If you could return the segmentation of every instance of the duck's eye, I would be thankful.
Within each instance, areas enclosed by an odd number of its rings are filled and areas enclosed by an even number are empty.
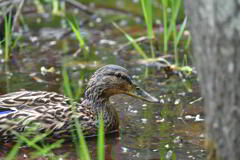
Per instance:
[[[117,77],[122,77],[121,73],[117,73]]]
[[[136,87],[136,90],[142,90],[138,87]]]

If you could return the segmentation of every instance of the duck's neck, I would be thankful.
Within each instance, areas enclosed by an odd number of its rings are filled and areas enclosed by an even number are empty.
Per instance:
[[[92,106],[92,109],[95,114],[97,117],[102,113],[104,117],[104,119],[105,127],[114,130],[112,129],[117,129],[119,122],[117,113],[114,107],[110,106],[109,99],[109,97],[112,95],[108,95],[104,94],[104,90],[100,89],[102,88],[95,87],[93,88],[88,88],[85,92],[85,98],[88,103],[89,103],[88,105]]]

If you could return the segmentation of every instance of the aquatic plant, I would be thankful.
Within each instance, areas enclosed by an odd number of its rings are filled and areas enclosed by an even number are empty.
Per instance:
[[[9,58],[11,50],[10,46],[11,48],[12,36],[12,17],[11,12],[9,16],[4,16],[4,42],[3,40],[4,44],[4,60],[5,62],[9,61]]]
[[[136,41],[134,38],[133,38],[127,33],[122,29],[115,23],[113,23],[114,26],[125,35],[125,36],[132,44],[140,55],[145,59],[149,58],[148,57],[144,51]]]
[[[153,46],[153,41],[154,35],[153,31],[152,18],[152,0],[141,0],[141,4],[144,15],[146,25],[147,23],[148,38],[150,42],[151,50],[152,58],[156,57],[155,56],[155,54]]]
[[[80,48],[83,50],[84,56],[85,57],[89,56],[88,55],[89,49],[85,42],[84,38],[81,34],[80,29],[77,23],[76,24],[76,20],[75,17],[69,16],[68,17],[68,22],[71,27],[72,31],[74,32],[79,43]]]

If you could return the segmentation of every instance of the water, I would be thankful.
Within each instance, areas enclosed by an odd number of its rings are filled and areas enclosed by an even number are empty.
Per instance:
[[[106,64],[118,64],[128,69],[136,82],[144,89],[159,99],[161,103],[157,104],[148,103],[123,95],[118,95],[111,98],[111,105],[116,108],[120,116],[120,129],[119,133],[108,135],[105,138],[105,159],[126,159],[137,160],[142,159],[153,160],[163,158],[170,158],[176,156],[178,160],[205,159],[206,153],[204,146],[204,124],[203,103],[201,99],[199,87],[196,76],[183,78],[176,75],[167,78],[163,70],[155,65],[151,65],[147,66],[138,62],[141,58],[130,45],[120,50],[121,44],[125,44],[128,41],[112,27],[107,20],[113,18],[114,14],[112,12],[103,19],[101,23],[95,23],[93,27],[86,25],[81,30],[89,45],[90,50],[89,55],[84,56],[82,52],[76,52],[79,47],[74,35],[63,36],[68,29],[64,27],[67,22],[63,17],[40,16],[34,12],[30,14],[26,14],[26,23],[29,28],[20,41],[18,47],[13,50],[13,54],[11,62],[7,64],[0,63],[0,94],[18,91],[22,89],[31,90],[36,90],[53,91],[64,94],[62,74],[62,66],[67,68],[73,92],[77,93],[79,87],[85,87],[87,81],[92,73],[98,68]],[[65,143],[59,148],[53,150],[53,154],[48,156],[59,156],[59,159],[76,159],[76,146],[70,141]],[[23,146],[16,159],[28,159],[35,150],[29,147]],[[92,158],[96,160],[96,138],[88,138],[87,142]],[[1,159],[6,156],[14,145],[9,143],[2,145]],[[129,25],[130,30],[136,28],[141,29],[136,23],[134,15],[131,20],[126,20],[127,24],[131,24],[134,18],[134,25]],[[85,17],[81,20],[83,21],[89,18],[83,14],[78,12],[77,17]],[[103,7],[101,12],[109,13],[110,10]],[[47,156],[38,158],[39,159],[47,159]],[[52,66],[55,71],[49,71]],[[65,153],[67,153],[67,158],[63,158]],[[124,12],[120,13],[125,16]]]

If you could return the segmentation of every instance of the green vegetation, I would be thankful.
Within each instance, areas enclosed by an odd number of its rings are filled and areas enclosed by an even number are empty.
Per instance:
[[[12,17],[10,14],[9,16],[5,16],[4,19],[4,42],[3,40],[4,44],[4,61],[7,62],[9,61],[9,59],[11,51],[12,35]]]
[[[187,18],[185,18],[179,28],[177,24],[177,20],[180,10],[181,4],[181,0],[161,0],[163,15],[163,24],[164,28],[163,37],[163,52],[166,54],[170,53],[171,46],[169,42],[173,42],[173,50],[175,62],[176,66],[182,65],[183,67],[179,67],[178,70],[189,73],[192,72],[192,68],[184,65],[188,65],[187,56],[188,55],[184,55],[184,60],[181,64],[179,61],[179,50],[178,50],[186,28]],[[143,59],[151,61],[154,59],[160,61],[165,63],[163,64],[172,65],[167,60],[161,57],[156,57],[156,52],[154,47],[154,41],[158,38],[154,32],[153,27],[153,14],[154,12],[152,6],[154,1],[150,0],[141,0],[141,5],[146,26],[147,26],[147,38],[148,38],[151,50],[151,56],[147,54],[145,50],[141,46],[134,38],[118,25],[114,22],[113,24],[117,29],[123,33],[128,40],[133,46]],[[33,147],[36,151],[31,154],[31,158],[44,157],[48,157],[57,159],[57,156],[50,157],[53,153],[53,149],[60,148],[64,140],[61,139],[52,144],[46,144],[45,139],[48,134],[40,134],[39,136],[31,138],[27,138],[27,133],[23,134],[19,134],[15,133],[18,138],[17,142],[15,145],[5,158],[8,160],[15,159],[21,145],[24,143],[29,147]],[[76,119],[74,119],[74,123],[72,135],[73,142],[74,142],[78,158],[85,160],[90,160],[91,158],[85,139],[82,132],[80,122]],[[82,85],[75,89],[71,84],[69,78],[67,69],[63,65],[62,69],[62,73],[64,90],[65,95],[71,98],[72,102],[79,99],[83,93]],[[75,34],[80,47],[81,51],[85,57],[89,56],[89,49],[86,40],[82,35],[80,31],[80,28],[75,18],[66,17],[68,23],[72,30]],[[12,38],[11,17],[4,17],[5,25],[4,54],[5,62],[9,61],[9,57],[11,56],[11,49],[16,45],[13,45]],[[104,126],[103,115],[99,115],[99,125],[97,149],[97,156],[99,160],[104,160]],[[55,14],[59,13],[59,7],[60,5],[58,0],[48,0],[48,2],[52,4],[52,13]],[[41,1],[39,0],[34,1],[37,8],[43,13],[45,12]],[[191,36],[189,35],[187,40],[184,43],[184,49],[187,50],[191,41]],[[82,82],[84,79],[84,74],[82,73],[79,78]],[[176,159],[176,154],[173,153],[172,159]],[[159,158],[164,160],[164,156]],[[73,109],[74,111],[74,105],[72,105]],[[171,9],[171,12],[168,10]]]
[[[176,21],[177,23],[177,18],[179,14],[181,6],[181,0],[161,0],[162,4],[164,32],[163,33],[164,48],[164,52],[166,55],[169,51],[169,43],[172,38],[173,40],[173,44],[174,50],[173,50],[175,62],[175,65],[179,66],[179,53],[178,49],[180,41],[182,38],[184,34],[183,34],[186,28],[187,18],[185,18],[183,22],[180,26],[179,30],[177,29],[178,27]],[[152,56],[153,59],[155,57],[155,53],[153,45],[153,39],[155,38],[153,30],[153,22],[152,24],[153,19],[152,12],[152,0],[147,1],[143,0],[141,0],[141,4],[145,21],[147,27],[148,39],[149,39]],[[114,22],[114,26],[124,34],[127,39],[131,42],[137,51],[144,59],[148,59],[149,57],[141,47],[141,46],[137,44],[136,40],[133,38],[116,24]],[[189,35],[188,38],[187,42],[185,42],[184,49],[187,50],[189,46],[191,39]],[[169,10],[171,11],[169,14]]]
[[[83,50],[84,55],[85,59],[88,55],[89,51],[89,49],[84,40],[84,37],[81,35],[79,26],[78,25],[76,21],[75,17],[69,16],[68,18],[68,22],[71,27],[72,31],[74,32],[79,43],[80,48]]]
[[[144,51],[136,41],[134,38],[133,38],[123,30],[115,23],[113,23],[114,26],[123,33],[124,33],[125,37],[129,40],[138,52],[144,59],[147,59],[148,57]]]
[[[152,58],[156,57],[155,56],[153,45],[153,40],[154,36],[153,31],[152,16],[152,0],[141,0],[141,5],[143,10],[145,21],[146,25],[147,23],[148,38],[150,42],[151,48],[151,50]]]

